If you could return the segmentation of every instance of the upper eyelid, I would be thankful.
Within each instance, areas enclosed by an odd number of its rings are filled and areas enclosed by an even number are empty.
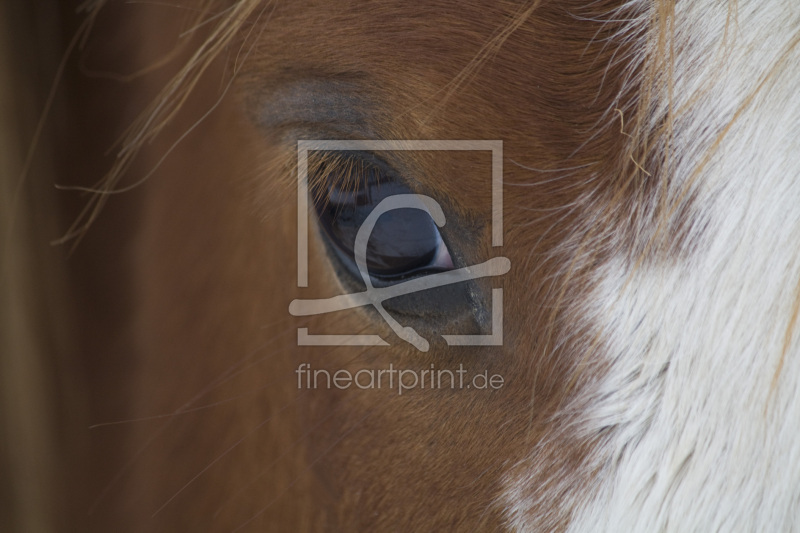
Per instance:
[[[405,179],[384,161],[376,155],[368,152],[344,152],[318,151],[309,154],[309,163],[308,176],[309,190],[318,192],[337,184],[332,182],[332,176],[338,172],[343,172],[351,181],[347,183],[347,188],[358,183],[363,183],[358,176],[353,174],[353,170],[365,172],[372,171],[387,181],[394,181],[409,186],[408,180]],[[323,167],[329,167],[327,172],[317,172]]]

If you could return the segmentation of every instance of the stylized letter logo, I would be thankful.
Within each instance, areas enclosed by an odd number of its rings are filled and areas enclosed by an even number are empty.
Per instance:
[[[384,198],[367,217],[357,232],[354,248],[355,263],[366,286],[363,292],[339,295],[328,299],[295,299],[289,306],[290,313],[295,316],[317,315],[369,305],[373,306],[395,333],[399,337],[422,351],[428,351],[430,343],[412,328],[401,325],[384,309],[383,302],[391,298],[479,278],[506,274],[510,269],[510,260],[505,257],[495,257],[477,265],[426,275],[385,287],[373,287],[367,264],[367,244],[380,215],[398,209],[419,209],[428,213],[440,228],[447,222],[440,204],[427,195],[401,194]],[[314,150],[358,150],[369,151],[392,150],[492,151],[492,246],[502,247],[502,141],[390,140],[300,140],[298,144],[298,287],[306,287],[308,282],[308,179],[308,152]],[[474,345],[493,346],[502,345],[502,288],[493,288],[492,293],[492,333],[488,335],[441,335],[448,345]],[[378,335],[310,335],[307,328],[298,328],[298,345],[349,345],[354,346],[389,345]]]

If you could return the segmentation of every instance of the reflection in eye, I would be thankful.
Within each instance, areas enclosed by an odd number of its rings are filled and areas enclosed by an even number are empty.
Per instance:
[[[398,209],[387,212],[380,216],[371,234],[367,248],[367,266],[372,277],[385,281],[391,281],[454,269],[452,259],[437,227],[427,212],[417,209]],[[412,193],[408,187],[384,175],[376,168],[359,169],[358,179],[330,179],[323,200],[315,202],[319,220],[325,234],[346,266],[360,279],[354,260],[354,244],[358,230],[371,211],[384,199],[392,195]]]

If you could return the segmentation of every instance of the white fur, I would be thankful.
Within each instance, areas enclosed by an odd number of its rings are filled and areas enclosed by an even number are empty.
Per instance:
[[[800,279],[800,45],[788,50],[800,33],[800,5],[794,0],[740,0],[730,20],[728,2],[679,1],[676,8],[675,110],[674,165],[669,182],[671,198],[676,197],[707,155],[723,130],[739,114],[713,156],[696,177],[692,207],[691,251],[664,261],[635,266],[623,256],[612,260],[598,273],[599,284],[583,314],[598,327],[604,343],[599,352],[610,364],[607,375],[579,402],[586,407],[579,426],[586,437],[608,432],[590,461],[601,468],[584,493],[576,494],[569,532],[624,532],[800,531],[800,324],[788,347],[781,372],[777,375]],[[532,503],[523,496],[534,477],[522,475],[508,480],[505,500],[511,525],[522,532],[533,529]],[[664,88],[660,109],[664,112],[667,96]]]

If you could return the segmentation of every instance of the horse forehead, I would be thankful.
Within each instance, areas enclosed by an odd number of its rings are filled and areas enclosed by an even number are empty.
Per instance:
[[[576,2],[545,3],[526,13],[520,5],[479,2],[462,2],[455,14],[451,2],[433,2],[421,7],[398,2],[380,3],[346,2],[332,6],[294,4],[291,9],[279,7],[265,24],[241,80],[259,120],[274,124],[293,116],[293,120],[347,126],[344,134],[359,138],[394,139],[503,139],[507,164],[503,172],[508,181],[537,179],[531,168],[594,167],[559,177],[558,194],[539,194],[528,207],[545,208],[568,204],[585,191],[586,176],[595,171],[611,172],[626,142],[610,110],[633,95],[618,73],[628,67],[627,60],[612,61],[616,56],[627,57],[628,40],[611,38],[625,26],[610,18],[619,1],[594,3]],[[450,157],[408,152],[401,157],[420,179],[443,194],[458,199],[456,204],[477,210],[486,203],[489,190],[482,186],[487,174],[486,159],[473,154]],[[598,180],[594,186],[611,186],[614,180]],[[527,203],[531,194],[521,194]],[[512,202],[517,191],[509,191]]]
[[[608,103],[597,97],[605,81],[612,89],[618,88],[613,76],[599,76],[610,68],[625,67],[625,60],[608,65],[621,43],[603,41],[626,25],[611,19],[616,2],[563,2],[541,5],[526,11],[515,5],[480,2],[461,2],[455,14],[451,2],[437,2],[419,6],[393,2],[379,3],[346,2],[323,6],[296,4],[279,9],[263,23],[252,61],[245,66],[252,78],[263,87],[305,79],[322,79],[350,94],[372,96],[381,106],[375,111],[392,111],[384,119],[397,123],[406,120],[422,120],[454,98],[461,104],[455,117],[436,115],[443,126],[479,129],[495,128],[507,134],[526,121],[529,125],[555,118],[548,114],[556,111],[568,113],[560,118],[589,124],[592,109]],[[502,114],[505,124],[495,124],[491,118]],[[580,110],[570,106],[580,101]],[[299,84],[292,89],[304,92]],[[403,115],[393,113],[402,107]]]

